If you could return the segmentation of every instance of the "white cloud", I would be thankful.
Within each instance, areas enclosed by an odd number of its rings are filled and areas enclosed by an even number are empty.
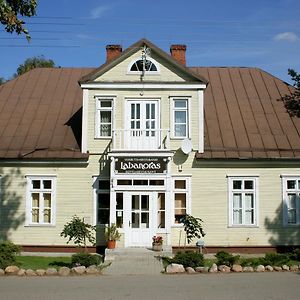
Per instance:
[[[299,40],[299,38],[296,33],[290,32],[282,32],[284,33],[280,33],[275,36],[274,35],[274,40],[279,41],[295,42],[295,41]]]
[[[110,7],[112,6],[105,5],[101,5],[103,6],[99,6],[92,9],[90,13],[90,19],[97,19],[103,16],[106,11],[112,8]]]

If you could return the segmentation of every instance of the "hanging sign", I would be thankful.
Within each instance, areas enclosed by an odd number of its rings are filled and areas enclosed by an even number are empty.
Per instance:
[[[167,169],[167,164],[168,160],[167,158],[159,157],[119,157],[115,159],[115,172],[118,173],[166,173]]]

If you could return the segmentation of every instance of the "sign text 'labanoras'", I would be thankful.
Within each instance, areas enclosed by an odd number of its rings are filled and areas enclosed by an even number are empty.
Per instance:
[[[159,157],[120,157],[116,159],[115,164],[115,171],[118,173],[165,173],[167,169],[167,161],[169,161],[165,158]]]

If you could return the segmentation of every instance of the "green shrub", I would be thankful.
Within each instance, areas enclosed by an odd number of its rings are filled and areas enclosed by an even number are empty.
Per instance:
[[[263,265],[280,266],[284,264],[289,264],[290,260],[289,256],[288,254],[272,253],[267,253],[263,259],[262,257],[262,263]]]
[[[218,265],[222,265],[231,266],[239,261],[240,257],[241,256],[237,255],[235,256],[227,252],[223,251],[219,251],[215,256],[216,256],[217,260],[216,264]]]
[[[81,252],[73,255],[72,256],[71,262],[73,266],[83,266],[88,267],[92,265],[100,265],[102,262],[102,256],[97,254],[93,254]]]
[[[263,261],[264,258],[241,258],[240,261],[239,261],[242,267],[257,267],[259,265],[264,264]]]
[[[289,254],[291,260],[297,261],[300,262],[300,248],[296,249],[294,249],[290,255]]]
[[[186,267],[190,267],[194,268],[200,266],[204,266],[204,259],[203,254],[195,252],[189,251],[187,251],[183,253],[182,252],[178,252],[170,262],[173,263],[182,264],[186,269]]]
[[[11,242],[7,241],[0,243],[0,268],[3,269],[10,265],[15,265],[17,264],[16,259],[16,254],[17,256],[20,252],[20,247],[16,245]]]

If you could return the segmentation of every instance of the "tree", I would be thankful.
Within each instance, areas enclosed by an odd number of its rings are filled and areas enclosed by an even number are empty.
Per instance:
[[[95,235],[96,227],[91,225],[84,222],[84,220],[75,215],[73,217],[71,221],[64,225],[63,231],[61,232],[60,236],[66,238],[68,237],[67,245],[72,239],[78,247],[84,247],[86,251],[86,249],[87,241],[93,244],[94,246],[95,240]]]
[[[280,99],[282,100],[287,111],[291,117],[300,117],[300,74],[296,72],[296,71],[292,69],[288,69],[288,75],[290,75],[292,80],[294,81],[294,84],[293,84],[296,89],[289,95],[285,95]]]
[[[10,33],[15,32],[18,34],[24,33],[27,39],[30,40],[30,36],[28,30],[24,26],[25,22],[20,17],[31,17],[36,15],[37,0],[0,0],[0,22],[5,26],[5,30]]]
[[[21,75],[30,70],[36,68],[50,68],[55,67],[55,64],[53,60],[49,59],[47,59],[43,56],[36,56],[38,57],[34,57],[26,59],[25,62],[18,67],[17,72],[18,73],[14,74],[14,78]]]
[[[202,227],[202,224],[200,223],[204,222],[199,218],[197,218],[187,214],[179,221],[182,223],[183,223],[184,229],[186,233],[186,237],[189,245],[194,238],[200,238],[205,236],[205,233]]]
[[[0,85],[1,85],[7,81],[2,77],[0,77]]]

